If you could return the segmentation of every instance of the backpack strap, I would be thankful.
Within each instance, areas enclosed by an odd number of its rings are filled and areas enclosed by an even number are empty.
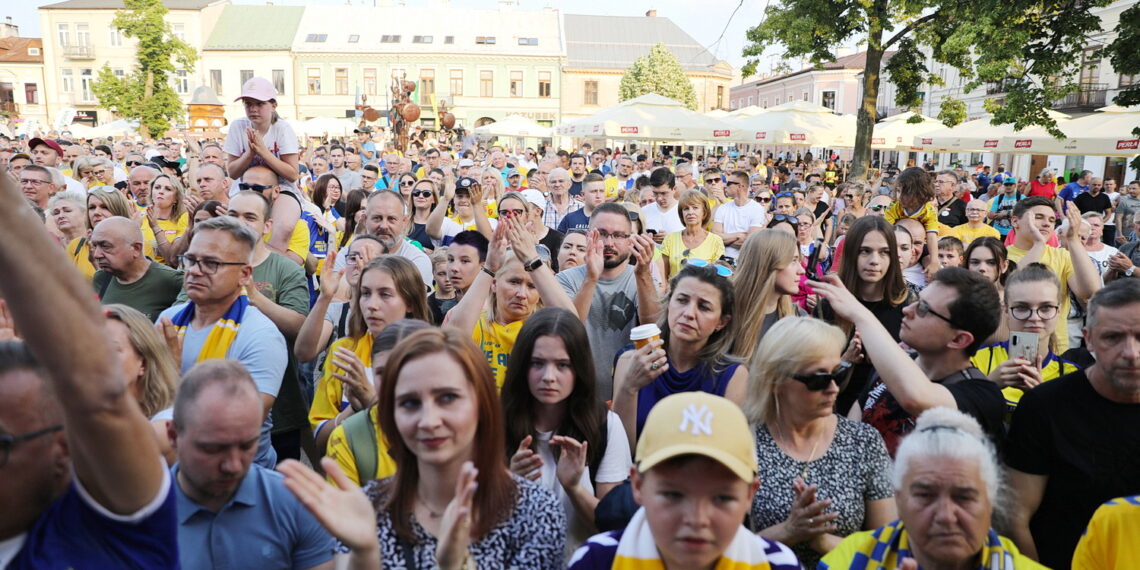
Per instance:
[[[344,429],[346,442],[353,455],[354,461],[357,469],[358,479],[362,484],[375,478],[378,464],[376,430],[371,419],[371,407],[352,415],[341,423]]]

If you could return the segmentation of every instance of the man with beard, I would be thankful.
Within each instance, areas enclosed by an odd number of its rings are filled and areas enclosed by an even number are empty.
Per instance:
[[[613,364],[616,353],[628,343],[630,330],[638,323],[655,323],[661,309],[656,288],[650,271],[654,244],[648,236],[632,234],[632,224],[626,209],[617,203],[602,203],[595,208],[590,219],[586,263],[557,274],[558,281],[573,300],[580,316],[584,316],[597,376],[598,396],[604,401],[612,398]],[[635,266],[630,260],[635,255]]]

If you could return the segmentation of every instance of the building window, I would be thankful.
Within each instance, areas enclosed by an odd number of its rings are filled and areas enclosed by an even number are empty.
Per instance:
[[[82,69],[80,74],[81,80],[81,99],[84,101],[92,101],[95,99],[92,88],[93,77],[93,73],[91,69]]]
[[[39,104],[38,89],[38,85],[35,83],[25,83],[25,99],[27,104]]]
[[[120,68],[116,68],[111,71],[116,78],[121,79],[125,77],[125,71]]]
[[[334,68],[335,92],[338,95],[348,95],[348,68]]]
[[[420,99],[421,103],[425,103],[429,101],[431,96],[435,94],[435,69],[422,69],[420,72]]]
[[[70,41],[69,24],[62,23],[57,25],[57,31],[58,39],[60,46],[65,47],[70,46]]]
[[[776,97],[774,101],[775,105],[780,105],[781,103],[781,97]]]
[[[717,101],[716,108],[724,108],[724,86],[717,86]]]
[[[351,34],[348,39],[348,43],[358,43],[360,38],[361,37],[357,34]]]
[[[753,96],[750,95],[748,98],[747,103],[747,105],[751,106],[753,102]]]
[[[450,70],[450,94],[453,96],[463,96],[463,71],[458,69]]]
[[[109,26],[109,45],[112,47],[122,47],[122,33],[118,28],[114,26]]]
[[[37,47],[29,47],[28,50],[28,55],[31,56],[40,56],[41,54],[41,49]]]
[[[538,46],[538,38],[534,37],[530,37],[526,38],[520,37],[518,40],[518,45],[525,46]]]
[[[598,81],[585,81],[584,86],[584,104],[589,105],[598,105]]]
[[[444,39],[444,44],[454,44],[454,36],[445,36]]]
[[[364,93],[367,95],[377,95],[378,91],[377,70],[376,68],[364,68],[363,73]]]
[[[180,23],[173,23],[172,26],[172,33],[174,37],[180,40],[185,41],[185,25]]]
[[[87,46],[91,45],[89,28],[88,24],[81,23],[76,25],[76,38],[78,46]]]
[[[476,36],[476,45],[496,45],[496,37],[492,36]]]
[[[218,96],[222,96],[222,70],[218,69],[209,70],[210,85]]]
[[[513,97],[523,97],[523,71],[510,71],[510,95]]]
[[[175,71],[174,78],[174,86],[176,93],[183,95],[189,93],[189,78],[186,70],[180,69]]]
[[[254,77],[254,70],[240,70],[239,73],[240,80],[239,83],[244,87],[245,83]]]
[[[802,94],[802,100],[805,101],[809,101],[809,95],[808,91],[803,91]]]
[[[551,97],[551,72],[547,71],[540,71],[538,74],[538,96],[541,98],[547,98]]]
[[[1119,88],[1125,88],[1134,86],[1140,83],[1140,74],[1119,74]]]
[[[327,41],[327,34],[307,34],[305,42],[310,43],[322,43]]]
[[[383,43],[399,43],[401,39],[401,35],[382,35],[380,42]]]
[[[422,35],[418,35],[413,37],[413,43],[420,44],[431,44],[434,40],[433,36],[428,35],[426,36]]]
[[[73,76],[73,69],[61,69],[61,90],[65,93],[71,93],[74,91]]]
[[[767,107],[768,109],[768,100],[769,99],[765,98],[762,101],[762,103],[761,107],[766,109]],[[751,97],[750,100],[751,102]]]
[[[308,95],[321,95],[321,70],[318,68],[307,68],[307,79]]]
[[[275,89],[278,95],[282,96],[286,94],[285,85],[285,70],[272,70],[272,81]]]
[[[836,108],[836,91],[823,91],[821,94],[821,105],[830,109],[834,111]]]
[[[480,71],[480,97],[494,97],[493,78],[493,71],[488,70]]]

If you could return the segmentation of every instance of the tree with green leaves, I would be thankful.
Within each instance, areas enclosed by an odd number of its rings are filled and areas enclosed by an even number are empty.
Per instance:
[[[1140,76],[1140,2],[1121,12],[1115,31],[1117,35],[1098,55],[1107,55],[1114,70],[1121,75]],[[1140,105],[1140,83],[1135,83],[1118,93],[1113,102],[1118,105],[1126,107]],[[1133,170],[1140,172],[1140,155],[1131,161],[1130,166]],[[1132,132],[1135,136],[1140,136],[1140,124]]]
[[[1013,123],[1018,129],[1039,124],[1056,136],[1062,136],[1055,121],[1046,114],[1054,101],[1078,89],[1079,68],[1087,36],[1100,30],[1100,18],[1091,10],[1111,4],[1111,0],[1064,1],[1024,0],[780,0],[767,7],[763,23],[748,30],[744,56],[750,58],[743,70],[745,77],[755,72],[758,57],[770,46],[781,45],[787,57],[808,56],[816,67],[835,59],[834,49],[853,40],[865,40],[866,48],[862,100],[858,112],[852,178],[865,179],[871,153],[870,139],[877,116],[876,104],[881,73],[886,71],[898,88],[895,103],[901,107],[920,107],[922,85],[943,85],[941,78],[927,67],[928,60],[951,66],[966,80],[963,93],[987,84],[1001,85],[1005,92],[985,102],[995,124]],[[947,97],[939,115],[952,123],[964,117],[962,102]],[[884,53],[896,52],[884,66]]]
[[[662,44],[657,44],[645,55],[638,57],[622,77],[619,88],[619,100],[624,101],[650,93],[655,93],[679,101],[692,111],[697,109],[697,97],[695,89],[676,56]]]
[[[176,69],[183,69],[190,73],[198,56],[191,46],[174,36],[170,26],[164,19],[167,9],[160,0],[124,0],[124,10],[117,11],[112,24],[127,37],[137,39],[137,61],[131,73],[122,77],[116,76],[108,65],[104,65],[92,87],[101,105],[118,115],[139,121],[141,135],[145,138],[160,136],[170,129],[172,122],[184,116],[182,102],[169,82]]]

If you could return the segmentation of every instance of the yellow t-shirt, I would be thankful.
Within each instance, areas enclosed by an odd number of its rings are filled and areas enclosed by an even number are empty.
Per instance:
[[[912,214],[908,215],[905,211],[900,202],[894,200],[885,211],[884,216],[887,222],[891,224],[897,223],[900,219],[907,218],[913,219],[920,222],[927,232],[939,232],[938,214],[933,203],[929,202],[916,212]]]
[[[88,283],[92,281],[96,269],[93,265],[90,258],[90,249],[86,238],[80,238],[72,239],[66,246],[66,252]]]
[[[991,345],[981,347],[971,359],[973,365],[988,376],[995,369],[1010,358],[1008,350],[1009,341],[1004,341]],[[1041,374],[1043,382],[1051,381],[1063,375],[1078,371],[1079,367],[1074,363],[1062,359],[1050,351],[1044,359]],[[1012,414],[1024,393],[1020,388],[1006,387],[1002,389],[1006,404],[1008,414]]]
[[[668,256],[669,262],[669,275],[674,275],[680,271],[685,262],[689,259],[703,259],[711,263],[716,263],[725,252],[723,241],[718,235],[709,232],[703,242],[697,248],[689,248],[685,246],[682,237],[682,232],[674,232],[666,235],[661,246],[662,255]]]
[[[475,342],[484,353],[495,377],[496,386],[501,389],[505,379],[505,374],[509,357],[524,321],[522,320],[506,325],[501,324],[491,319],[484,313],[480,318],[472,332],[472,337]]]
[[[1140,496],[1130,496],[1111,500],[1100,506],[1094,514],[1076,548],[1072,563],[1073,568],[1083,570],[1111,570],[1132,567],[1140,560],[1140,540],[1136,540],[1140,533]]]
[[[1069,281],[1074,273],[1071,257],[1067,250],[1050,246],[1045,246],[1040,262],[1056,274],[1060,282],[1061,288],[1060,295],[1062,300],[1057,318],[1066,319],[1070,310]],[[1028,252],[1013,245],[1007,246],[1008,259],[1017,263],[1021,266],[1020,262]],[[1057,334],[1057,352],[1064,353],[1068,348],[1068,334]]]
[[[999,231],[991,226],[983,224],[977,229],[971,228],[967,223],[952,227],[945,235],[956,237],[966,246],[976,239],[984,237],[992,237],[996,239],[1001,239],[1001,235]]]
[[[165,235],[168,243],[172,243],[186,232],[189,226],[189,214],[185,212],[175,220],[161,219],[158,220],[159,227]],[[144,231],[144,244],[151,246],[153,252],[153,259],[161,263],[165,263],[165,261],[157,252],[157,242],[156,237],[152,232],[147,235],[148,231]],[[150,230],[148,223],[144,225],[145,230]],[[151,241],[147,241],[148,236]]]
[[[307,224],[299,219],[295,224],[288,246],[288,251],[296,254],[303,260],[307,259],[309,251],[310,241],[310,232]],[[268,243],[272,236],[272,232],[266,234],[263,241]]]
[[[374,479],[382,479],[395,474],[396,466],[394,459],[388,453],[389,447],[388,442],[379,428],[377,406],[372,406],[368,412],[371,421],[376,432],[377,456],[377,469],[375,474],[366,474],[363,478],[357,471],[355,457],[349,444],[343,425],[337,426],[329,437],[327,448],[327,455],[337,462],[348,478],[358,485],[362,485]]]
[[[336,340],[328,349],[328,356],[324,363],[321,377],[315,389],[313,400],[309,413],[309,420],[314,434],[318,432],[322,424],[334,418],[350,404],[344,395],[343,385],[341,381],[333,376],[333,372],[343,372],[333,362],[332,355],[337,348],[344,347],[350,349],[360,357],[369,376],[368,380],[372,382],[371,373],[371,350],[373,339],[372,335],[367,333],[358,338],[346,337]]]

